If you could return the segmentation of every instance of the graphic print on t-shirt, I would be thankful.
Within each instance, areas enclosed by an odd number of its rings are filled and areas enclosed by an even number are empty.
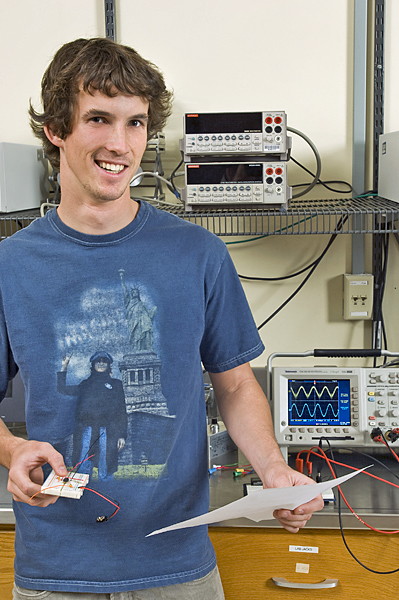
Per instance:
[[[169,414],[167,403],[162,391],[161,380],[161,363],[157,351],[159,339],[154,322],[157,310],[143,285],[136,282],[132,285],[126,281],[124,269],[120,269],[111,286],[87,289],[81,294],[79,304],[58,323],[57,332],[59,348],[62,353],[61,368],[57,375],[57,389],[60,394],[73,398],[76,403],[73,433],[64,443],[64,455],[66,462],[73,467],[81,462],[78,471],[90,473],[93,480],[128,479],[137,478],[150,480],[167,474],[167,460],[173,440],[174,416]]]

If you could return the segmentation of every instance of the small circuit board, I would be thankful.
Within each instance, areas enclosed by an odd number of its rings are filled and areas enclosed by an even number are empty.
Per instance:
[[[41,493],[71,498],[80,499],[89,480],[89,474],[73,473],[65,477],[61,477],[55,474],[53,469],[41,487]]]

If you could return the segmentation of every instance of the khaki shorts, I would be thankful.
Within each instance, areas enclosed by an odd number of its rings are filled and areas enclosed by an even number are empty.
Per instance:
[[[205,577],[185,583],[133,591],[107,594],[100,593],[60,592],[30,590],[14,585],[13,596],[13,600],[224,600],[224,595],[218,570],[217,567],[209,573]]]

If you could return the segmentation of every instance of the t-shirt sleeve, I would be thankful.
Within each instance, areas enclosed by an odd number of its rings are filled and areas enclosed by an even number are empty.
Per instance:
[[[5,319],[2,308],[1,295],[0,297],[0,402],[5,396],[9,381],[14,378],[18,370],[18,368],[15,362],[9,342],[7,333],[7,329]]]
[[[227,251],[217,276],[210,290],[206,300],[205,323],[204,333],[200,348],[203,365],[207,371],[216,373],[226,371],[256,358],[263,352],[264,347],[258,332],[243,289],[230,256]]]

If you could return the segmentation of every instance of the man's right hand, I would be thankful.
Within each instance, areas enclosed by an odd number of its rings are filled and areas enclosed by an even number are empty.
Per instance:
[[[13,447],[10,456],[8,490],[13,496],[14,500],[27,503],[33,506],[45,507],[55,502],[59,497],[39,493],[44,479],[42,468],[44,464],[49,463],[54,470],[56,474],[62,477],[66,477],[68,472],[65,466],[63,456],[50,444],[46,442],[32,441],[25,440],[21,438],[14,439]]]

